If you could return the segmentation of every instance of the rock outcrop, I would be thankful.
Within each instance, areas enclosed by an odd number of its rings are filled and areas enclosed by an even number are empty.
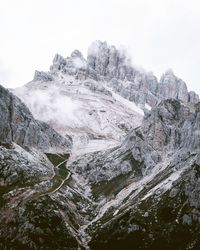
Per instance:
[[[50,74],[45,72],[39,71],[36,70],[35,72],[34,79],[32,80],[37,81],[53,81],[53,76]]]
[[[194,103],[198,103],[200,101],[199,97],[200,96],[193,91],[190,91],[189,94],[189,102]]]
[[[165,99],[170,98],[172,98],[180,100],[186,102],[187,102],[193,99],[189,99],[189,94],[187,88],[186,83],[184,82],[180,79],[175,76],[172,70],[168,70],[165,74],[163,74],[160,80],[159,89],[158,91],[161,97]]]

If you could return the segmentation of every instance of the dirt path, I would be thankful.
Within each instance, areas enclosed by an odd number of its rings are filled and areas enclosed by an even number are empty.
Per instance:
[[[46,195],[52,194],[56,192],[60,189],[61,189],[64,184],[71,176],[71,171],[67,168],[66,164],[68,160],[67,158],[54,167],[55,171],[55,174],[52,179],[49,179],[53,182],[53,186],[48,189],[50,190],[44,191],[43,191],[35,193],[35,197],[32,198],[34,199],[38,198],[37,199]],[[64,179],[59,173],[59,167],[63,166],[64,163],[65,165],[65,167],[68,172],[68,174]]]

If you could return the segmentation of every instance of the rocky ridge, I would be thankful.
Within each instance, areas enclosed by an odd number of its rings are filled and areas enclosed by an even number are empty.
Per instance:
[[[193,102],[195,103],[199,101],[199,96],[193,92],[188,92],[187,87],[185,82],[174,75],[173,70],[168,70],[161,78],[159,82],[152,72],[147,72],[141,69],[141,70],[136,67],[132,66],[131,60],[128,56],[126,51],[117,50],[115,46],[106,44],[106,42],[94,41],[88,49],[87,61],[79,51],[75,50],[70,57],[65,58],[57,54],[54,58],[49,74],[56,74],[60,71],[66,74],[75,75],[76,78],[83,79],[91,78],[98,81],[104,81],[117,93],[130,100],[135,102],[136,104],[145,105],[145,102],[152,107],[160,100],[164,99],[173,98],[187,102]]]

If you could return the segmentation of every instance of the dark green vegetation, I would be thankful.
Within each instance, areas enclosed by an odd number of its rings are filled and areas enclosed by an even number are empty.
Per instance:
[[[129,178],[131,174],[128,174],[124,175],[120,175],[116,177],[111,180],[107,181],[103,181],[96,184],[92,186],[92,192],[95,198],[97,198],[101,196],[102,195],[108,197],[114,197],[118,192],[129,184],[130,178]]]
[[[77,239],[73,236],[72,236],[65,223],[63,216],[64,211],[67,219],[71,211],[67,211],[65,207],[54,201],[50,197],[46,196],[46,197],[38,200],[37,203],[30,203],[13,212],[15,213],[15,218],[5,219],[4,222],[6,224],[6,228],[2,232],[0,239],[0,245],[1,249],[5,249],[4,246],[7,246],[7,249],[24,250],[42,249],[49,250],[59,249],[68,250],[76,250],[78,247]]]
[[[0,146],[2,146],[8,149],[11,149],[12,147],[12,143],[7,142],[3,141],[0,141]]]
[[[69,157],[69,154],[58,154],[46,153],[47,158],[49,159],[54,166],[55,168],[56,174],[63,178],[67,177],[67,176],[69,172],[66,167],[66,163]]]
[[[89,229],[92,236],[90,244],[91,249],[101,249],[105,250],[112,249],[119,250],[123,249],[128,250],[146,249],[153,250],[158,250],[162,249],[167,250],[183,250],[187,249],[200,250],[200,223],[199,219],[200,211],[199,209],[200,199],[198,190],[200,177],[200,165],[194,164],[191,170],[186,173],[181,181],[177,181],[173,189],[166,192],[161,197],[157,196],[150,197],[140,202],[114,219],[110,217],[110,220],[106,217],[106,223],[101,220],[103,227],[95,226]]]
[[[55,167],[61,163],[65,160],[67,160],[69,158],[69,154],[60,154],[46,153],[47,158],[48,158]]]

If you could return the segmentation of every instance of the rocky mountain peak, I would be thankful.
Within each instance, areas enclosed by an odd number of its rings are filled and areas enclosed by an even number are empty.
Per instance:
[[[160,80],[160,86],[159,84],[160,93],[165,99],[171,97],[169,98],[173,98],[181,100],[185,102],[188,102],[188,92],[186,83],[183,80],[176,77],[172,70],[167,70],[162,76]]]
[[[78,50],[74,50],[71,54],[71,57],[77,57],[83,59],[83,57],[82,53]]]
[[[46,82],[49,81],[53,81],[53,79],[54,79],[52,75],[46,72],[36,70],[34,75],[34,79],[32,80],[37,81],[42,81]]]
[[[88,52],[87,56],[89,57],[90,56],[94,56],[98,57],[103,54],[105,54],[109,51],[110,47],[105,40],[104,42],[103,42],[99,40],[96,40],[95,42],[94,40],[88,48]],[[114,47],[113,45],[112,47]]]
[[[56,54],[53,60],[53,64],[60,63],[60,64],[64,64],[65,66],[65,58],[62,56],[58,54]]]
[[[173,69],[169,68],[170,69],[167,69],[163,75],[168,75],[174,77],[175,77],[175,75]]]
[[[66,61],[64,57],[58,54],[57,53],[54,57],[53,61],[53,65],[51,65],[50,70],[50,71],[54,73],[61,70],[65,67],[66,63]]]
[[[125,79],[126,78],[130,78],[131,61],[129,57],[127,55],[124,50],[120,50],[116,49],[116,47],[112,45],[111,46],[106,43],[108,42],[94,41],[90,46],[88,50],[88,54],[87,59],[88,65],[99,74],[99,75],[104,76],[108,79],[115,78]]]
[[[188,94],[188,101],[192,103],[198,103],[200,101],[199,96],[198,94],[193,91],[190,91]]]

